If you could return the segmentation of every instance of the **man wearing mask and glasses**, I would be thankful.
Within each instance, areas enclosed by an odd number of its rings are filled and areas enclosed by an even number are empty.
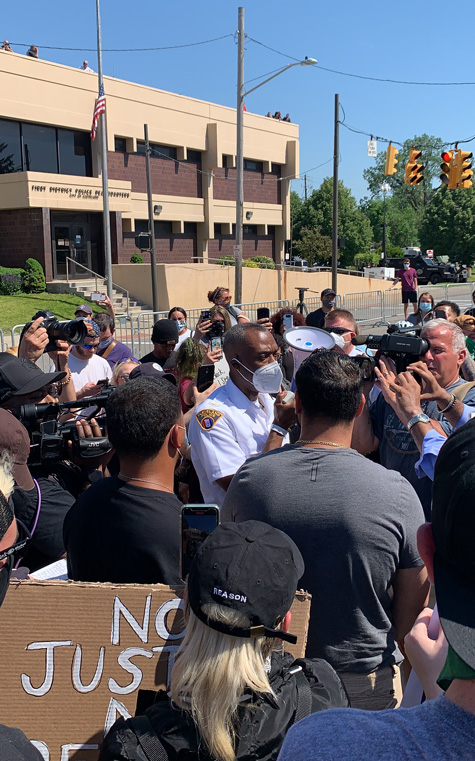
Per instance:
[[[294,402],[283,403],[287,393],[282,391],[282,373],[276,359],[278,349],[274,339],[268,330],[259,325],[248,323],[242,323],[231,328],[224,336],[223,350],[230,369],[229,379],[226,384],[215,391],[197,409],[191,420],[188,433],[190,439],[192,460],[200,481],[200,486],[205,502],[221,505],[234,474],[247,459],[257,454],[281,447],[283,443],[287,443],[287,430],[295,421]]]
[[[72,381],[76,390],[77,399],[81,399],[98,394],[104,385],[101,381],[110,380],[112,376],[112,371],[108,361],[96,354],[100,343],[100,327],[92,320],[84,320],[89,329],[83,344],[74,345],[71,350],[68,363],[71,374]]]
[[[326,316],[329,313],[335,308],[336,302],[336,296],[335,291],[331,288],[326,288],[321,293],[322,307],[308,314],[306,320],[306,324],[309,326],[323,329]]]

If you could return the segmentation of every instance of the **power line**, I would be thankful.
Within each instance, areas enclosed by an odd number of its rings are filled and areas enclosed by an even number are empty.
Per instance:
[[[475,85],[475,82],[424,82],[400,80],[388,78],[375,77],[340,71],[322,66],[319,64],[312,68],[325,71],[339,75],[366,80],[386,83],[411,85],[420,86],[462,86]],[[249,40],[281,56],[293,61],[300,61],[301,59],[296,58],[271,47],[251,37],[248,37]]]
[[[230,33],[222,36],[202,41],[195,42],[177,45],[143,48],[126,49],[122,48],[116,49],[110,49],[102,48],[103,52],[118,52],[122,53],[135,52],[147,52],[185,48],[202,45],[225,39],[230,37],[234,37],[234,33]],[[83,52],[97,52],[97,48],[84,48],[62,47],[43,45],[37,45],[38,49]],[[14,46],[30,48],[30,44],[11,42],[10,44]]]

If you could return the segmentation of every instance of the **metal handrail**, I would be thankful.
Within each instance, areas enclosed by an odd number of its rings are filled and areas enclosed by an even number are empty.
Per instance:
[[[101,280],[103,285],[107,284],[107,278],[95,272],[68,256],[66,256],[66,279],[68,283],[70,282],[68,262],[72,262],[75,267],[80,267],[87,272],[93,276],[95,280],[96,292],[98,289],[98,278]],[[129,301],[130,299],[129,295],[129,291],[116,283],[112,282],[112,287],[126,295],[127,307],[126,312],[129,313],[130,305]]]

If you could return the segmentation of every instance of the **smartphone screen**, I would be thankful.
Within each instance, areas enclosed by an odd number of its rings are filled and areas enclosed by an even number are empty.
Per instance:
[[[210,312],[209,310],[205,310],[201,312],[201,317],[202,321],[209,320],[210,318]]]
[[[98,292],[92,292],[90,296],[90,300],[94,302],[98,302],[103,301],[105,300],[105,296],[102,294]]]
[[[222,351],[222,338],[219,336],[214,336],[210,338],[210,347],[211,351],[215,351],[218,350]]]
[[[265,307],[259,307],[257,310],[257,319],[269,318],[270,314],[270,312],[269,308]]]
[[[293,328],[293,314],[291,313],[285,313],[283,316],[283,323],[285,330],[289,330],[289,329]]]
[[[192,562],[197,550],[204,540],[209,536],[219,523],[219,509],[217,505],[208,505],[191,504],[185,505],[181,508],[181,573],[182,579],[185,579],[189,572]]]
[[[198,370],[196,384],[197,390],[200,392],[204,391],[209,388],[212,384],[214,380],[214,375],[215,369],[214,365],[201,365]]]

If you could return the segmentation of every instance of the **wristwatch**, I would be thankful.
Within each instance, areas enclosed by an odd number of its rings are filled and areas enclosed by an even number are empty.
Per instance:
[[[416,424],[421,423],[429,423],[430,419],[428,415],[424,413],[419,413],[419,414],[410,419],[407,424],[407,430],[410,431]]]
[[[274,423],[271,426],[271,431],[273,431],[284,437],[287,435],[288,431],[284,428]]]

